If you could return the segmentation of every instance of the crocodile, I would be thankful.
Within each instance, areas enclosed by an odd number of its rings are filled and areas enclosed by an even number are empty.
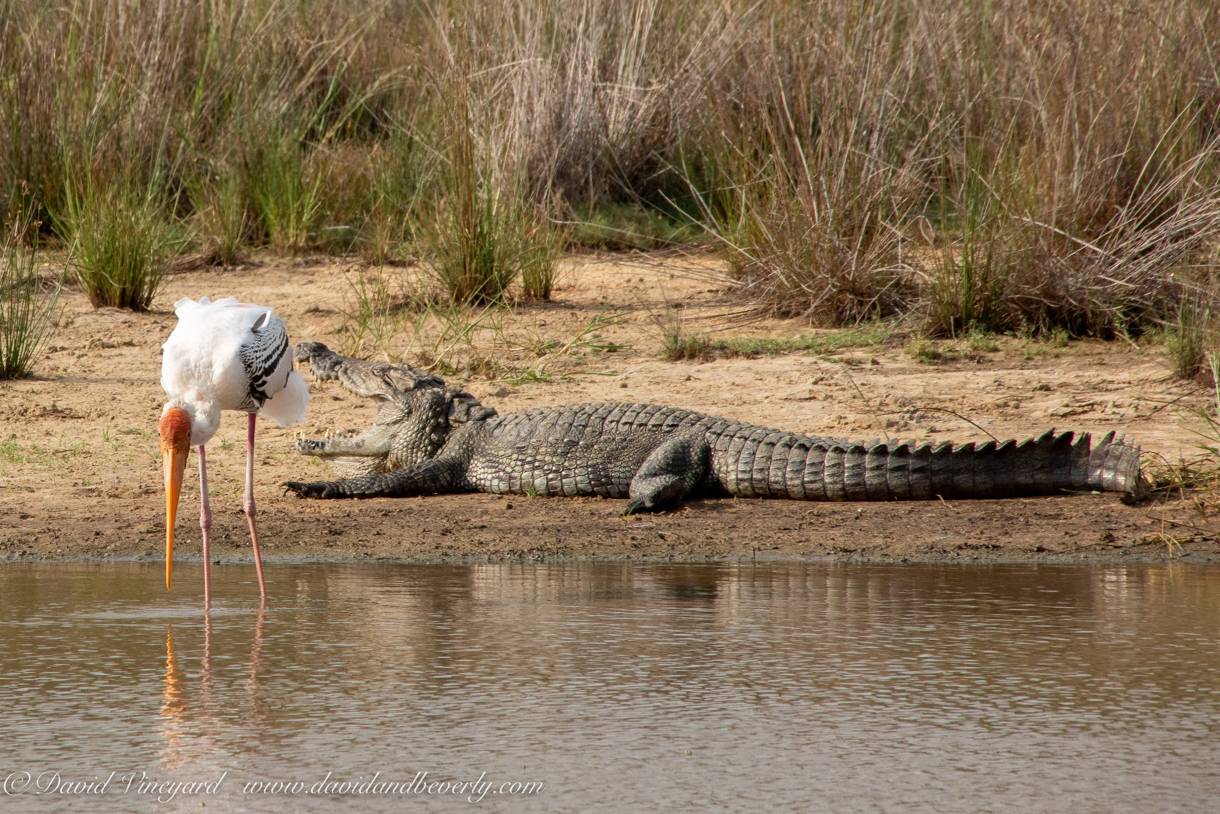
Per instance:
[[[297,440],[297,451],[328,460],[343,480],[283,483],[286,490],[306,498],[367,498],[478,491],[503,494],[628,497],[624,514],[663,510],[692,495],[834,501],[862,501],[1017,497],[1074,492],[1115,491],[1128,503],[1144,498],[1147,487],[1140,471],[1140,448],[1110,433],[1094,445],[1089,436],[1051,430],[1030,440],[977,443],[894,441],[863,442],[798,434],[657,404],[599,403],[543,407],[503,415],[432,374],[406,364],[375,363],[338,355],[320,343],[302,343],[293,350],[297,362],[307,361],[319,380],[336,379],[351,392],[381,404],[374,424],[361,434]]]

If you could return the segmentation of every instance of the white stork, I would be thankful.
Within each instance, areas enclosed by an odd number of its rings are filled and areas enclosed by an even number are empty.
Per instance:
[[[266,593],[256,532],[253,490],[253,455],[256,412],[283,426],[302,420],[310,396],[304,379],[293,371],[292,353],[284,323],[269,307],[240,303],[232,296],[212,302],[206,296],[197,301],[185,297],[174,303],[179,322],[163,347],[161,384],[168,397],[159,425],[166,493],[167,539],[166,585],[171,585],[175,517],[189,447],[196,446],[199,460],[201,499],[200,525],[203,541],[205,607],[210,606],[209,537],[211,522],[204,446],[219,429],[221,410],[240,410],[248,413],[247,459],[243,507],[249,523],[261,595],[265,601]]]

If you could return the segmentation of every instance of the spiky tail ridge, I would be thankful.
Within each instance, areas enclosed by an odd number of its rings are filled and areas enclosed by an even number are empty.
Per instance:
[[[1138,500],[1146,495],[1147,486],[1140,473],[1140,449],[1111,432],[1094,446],[1088,433],[1075,440],[1072,431],[1056,435],[1052,429],[1033,440],[959,444],[902,441],[864,443],[770,431],[735,439],[712,459],[718,481],[733,495],[831,501],[870,501],[919,499],[992,498],[1044,495],[1078,491],[1122,491],[1125,500]]]

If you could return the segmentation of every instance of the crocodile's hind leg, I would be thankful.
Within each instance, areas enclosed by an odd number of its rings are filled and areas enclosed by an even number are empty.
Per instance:
[[[629,500],[624,515],[642,511],[661,511],[690,494],[704,479],[710,465],[710,448],[702,435],[685,437],[681,436],[668,439],[648,456],[637,471],[629,486]]]

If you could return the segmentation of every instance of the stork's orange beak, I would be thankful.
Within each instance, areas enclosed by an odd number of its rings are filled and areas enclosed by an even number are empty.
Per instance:
[[[159,422],[160,446],[163,460],[166,501],[167,528],[166,537],[166,580],[167,590],[171,585],[175,519],[185,467],[190,447],[191,426],[189,417],[185,411],[179,408],[172,408],[165,413]]]

